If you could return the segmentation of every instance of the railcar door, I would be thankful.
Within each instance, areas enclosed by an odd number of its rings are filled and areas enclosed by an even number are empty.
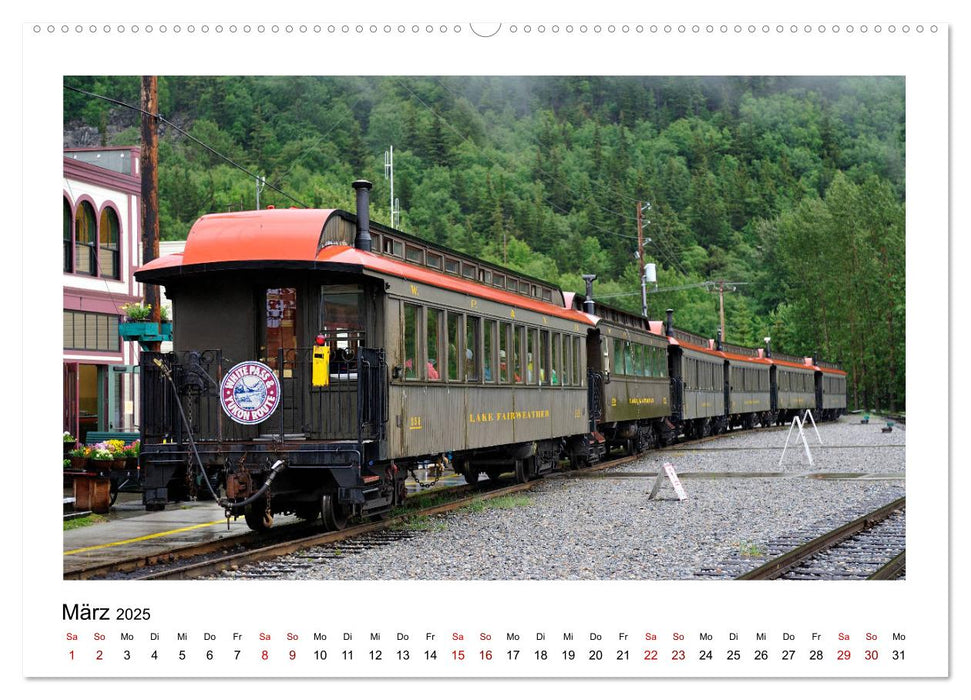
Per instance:
[[[293,287],[266,288],[264,295],[265,303],[262,310],[261,360],[281,375],[281,379],[288,375],[282,374],[279,364],[281,352],[286,355],[297,349],[297,289]],[[284,370],[292,375],[292,368]]]

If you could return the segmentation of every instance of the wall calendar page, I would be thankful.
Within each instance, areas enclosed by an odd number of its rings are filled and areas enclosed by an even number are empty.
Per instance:
[[[950,224],[951,123],[963,104],[952,88],[953,26],[937,7],[861,16],[786,8],[556,7],[533,13],[520,8],[408,7],[380,4],[297,12],[158,13],[150,19],[27,11],[21,22],[23,139],[22,318],[22,685],[93,698],[118,687],[152,696],[228,685],[231,693],[349,690],[490,692],[592,682],[608,692],[711,692],[710,679],[821,691],[815,680],[883,692],[953,692],[961,630],[951,623],[950,370]],[[62,246],[54,235],[54,192],[62,193]]]

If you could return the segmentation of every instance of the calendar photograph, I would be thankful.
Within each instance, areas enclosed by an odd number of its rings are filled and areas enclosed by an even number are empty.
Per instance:
[[[558,77],[64,76],[64,574],[67,579],[498,580],[883,579],[903,577],[905,541],[905,83],[901,77]]]
[[[44,143],[43,157],[24,159],[25,198],[51,228],[53,187],[62,195],[62,250],[47,235],[23,234],[24,277],[43,277],[23,303],[24,425],[43,420],[45,445],[63,436],[62,471],[24,471],[24,494],[44,494],[45,509],[60,481],[62,513],[45,515],[40,535],[24,524],[24,677],[91,679],[214,679],[295,682],[380,680],[932,678],[949,677],[949,139],[948,24],[926,22],[398,21],[35,22],[24,25],[24,143]],[[59,306],[63,326],[54,343],[40,342]]]

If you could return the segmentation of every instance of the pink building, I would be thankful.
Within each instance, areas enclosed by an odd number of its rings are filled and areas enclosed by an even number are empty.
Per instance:
[[[141,260],[139,148],[135,147],[65,150],[63,164],[63,343],[64,429],[82,440],[88,431],[137,431],[137,381],[138,343],[121,340],[118,330],[122,305],[142,299],[141,285],[134,281],[132,273]]]

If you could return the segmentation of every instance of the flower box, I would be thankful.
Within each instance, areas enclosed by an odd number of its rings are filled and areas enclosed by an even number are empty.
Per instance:
[[[88,464],[91,471],[100,472],[105,472],[111,470],[114,460],[112,459],[89,459]]]
[[[124,321],[119,324],[119,335],[125,340],[131,340],[141,342],[158,342],[171,340],[172,336],[172,322],[166,322],[155,323],[147,321]]]

